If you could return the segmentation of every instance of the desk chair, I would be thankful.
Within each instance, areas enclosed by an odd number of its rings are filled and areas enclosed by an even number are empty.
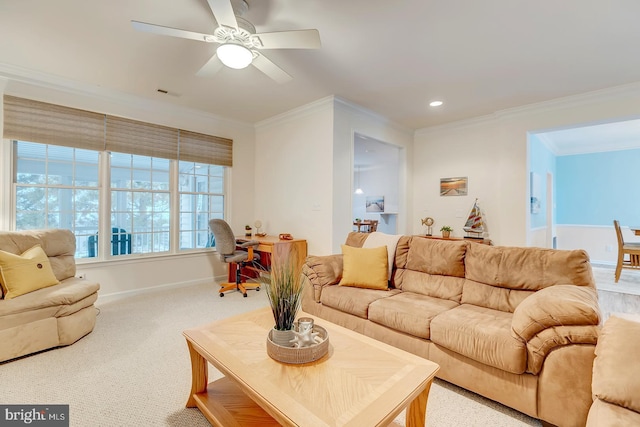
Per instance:
[[[224,297],[224,292],[231,290],[236,290],[242,292],[243,296],[247,298],[247,289],[254,289],[259,292],[259,285],[247,285],[241,282],[241,272],[242,268],[253,264],[260,259],[260,254],[254,253],[253,249],[260,244],[256,241],[249,241],[241,243],[237,243],[233,232],[228,223],[220,219],[213,219],[209,221],[209,226],[215,238],[215,247],[221,261],[236,264],[236,278],[235,283],[222,283],[219,292],[220,297]],[[238,247],[242,248],[239,250],[235,249]]]
[[[624,243],[622,234],[618,220],[613,220],[617,237],[618,247],[618,256],[615,274],[615,282],[616,284],[619,280],[622,268],[640,270],[640,243]],[[625,255],[629,255],[629,260],[625,259]]]

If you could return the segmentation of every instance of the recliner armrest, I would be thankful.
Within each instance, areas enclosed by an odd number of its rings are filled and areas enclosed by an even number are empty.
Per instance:
[[[556,285],[538,291],[526,298],[514,311],[511,328],[513,336],[527,342],[543,330],[553,327],[579,325],[585,326],[592,325],[597,326],[600,321],[597,292],[594,288],[586,286],[566,285]]]

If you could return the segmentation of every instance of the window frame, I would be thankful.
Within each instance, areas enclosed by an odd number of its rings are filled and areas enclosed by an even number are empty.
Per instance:
[[[76,258],[76,264],[90,264],[106,262],[116,262],[143,258],[168,257],[209,252],[216,247],[192,248],[179,249],[180,231],[180,217],[179,160],[167,159],[169,164],[169,250],[161,252],[137,253],[122,255],[111,255],[111,239],[99,239],[97,256]],[[0,211],[8,213],[4,217],[5,229],[17,230],[17,206],[16,179],[18,171],[16,145],[19,140],[9,139],[3,139],[2,150],[2,157],[9,166],[0,178],[0,194],[7,193],[8,197],[3,197],[4,202],[0,207]],[[98,227],[100,235],[111,235],[111,172],[110,151],[97,151],[99,157],[98,164]],[[229,210],[231,166],[210,164],[223,169],[222,180],[223,218],[227,219]]]

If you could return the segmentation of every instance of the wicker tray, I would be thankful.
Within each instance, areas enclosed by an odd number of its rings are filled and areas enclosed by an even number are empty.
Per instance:
[[[285,347],[272,342],[271,333],[270,331],[267,338],[267,352],[270,357],[280,362],[292,364],[301,364],[311,362],[320,359],[328,352],[329,342],[328,332],[323,327],[316,325],[313,326],[313,331],[319,333],[319,337],[323,339],[323,342],[307,347],[300,348],[292,347]]]

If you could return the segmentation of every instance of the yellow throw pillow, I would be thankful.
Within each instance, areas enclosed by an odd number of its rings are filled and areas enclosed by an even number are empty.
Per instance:
[[[40,245],[36,245],[19,255],[14,254],[0,250],[0,283],[5,294],[5,299],[10,299],[42,288],[59,284],[51,268],[49,259]]]
[[[382,290],[388,290],[388,266],[387,247],[383,246],[372,248],[357,248],[346,245],[342,245],[343,261],[343,274],[339,285]]]

